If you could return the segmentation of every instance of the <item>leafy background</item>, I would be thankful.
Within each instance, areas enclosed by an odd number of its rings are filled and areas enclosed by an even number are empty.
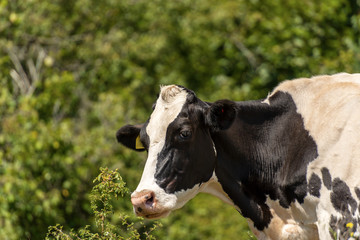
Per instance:
[[[49,225],[62,224],[65,229],[78,228],[91,223],[92,219],[89,197],[89,192],[101,166],[118,169],[131,190],[136,188],[147,155],[132,152],[116,144],[115,131],[125,123],[139,123],[147,120],[161,84],[181,84],[195,91],[202,100],[211,101],[223,98],[242,100],[265,97],[281,80],[340,72],[360,72],[360,0],[299,1],[295,0],[222,0],[181,0],[177,1],[147,0],[51,0],[0,0],[0,239],[44,239]],[[163,226],[154,233],[160,239],[249,239],[248,229],[244,219],[233,209],[211,196],[200,194],[183,208],[162,221]],[[129,196],[115,202],[115,216],[120,212],[132,215]],[[122,221],[114,217],[113,224]]]

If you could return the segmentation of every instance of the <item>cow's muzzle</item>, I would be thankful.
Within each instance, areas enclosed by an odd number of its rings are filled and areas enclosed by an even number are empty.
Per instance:
[[[134,211],[138,217],[139,216],[144,217],[150,219],[156,219],[161,218],[166,216],[171,212],[164,209],[160,206],[159,205],[154,192],[150,190],[143,190],[139,192],[134,192],[131,196],[131,201],[134,208]]]

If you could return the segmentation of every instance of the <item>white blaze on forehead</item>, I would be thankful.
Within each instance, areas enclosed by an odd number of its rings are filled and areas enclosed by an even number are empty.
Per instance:
[[[151,116],[148,124],[146,128],[146,132],[148,135],[150,140],[148,156],[141,180],[135,192],[139,192],[143,190],[149,190],[154,191],[159,204],[166,208],[174,208],[177,201],[175,195],[167,193],[157,185],[154,177],[156,169],[157,157],[160,152],[163,148],[165,142],[166,132],[170,123],[172,123],[179,114],[186,101],[187,95],[187,91],[184,89],[175,85],[161,87],[161,91],[159,97],[156,102],[156,106]]]
[[[187,93],[184,89],[174,85],[161,87],[160,97],[157,99],[156,106],[152,114],[151,113],[150,121],[146,129],[147,134],[149,135],[150,141],[150,147],[165,140],[166,131],[170,123],[177,117],[186,101]]]

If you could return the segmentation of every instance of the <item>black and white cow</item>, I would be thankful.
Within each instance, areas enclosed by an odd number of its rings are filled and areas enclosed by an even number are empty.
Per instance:
[[[161,91],[148,121],[140,125],[126,125],[116,132],[118,141],[128,147],[139,151],[145,150],[149,153],[141,180],[131,199],[136,214],[151,219],[165,217],[172,211],[181,207],[199,192],[211,193],[234,207],[248,220],[250,227],[259,239],[331,239],[335,233],[338,239],[347,239],[350,235],[345,226],[349,222],[354,223],[353,232],[359,231],[360,211],[360,74],[350,74],[342,73],[337,75],[298,79],[281,83],[266,99],[253,101],[235,102],[228,100],[220,100],[213,103],[204,102],[197,98],[194,92],[183,87],[174,85],[161,87]]]

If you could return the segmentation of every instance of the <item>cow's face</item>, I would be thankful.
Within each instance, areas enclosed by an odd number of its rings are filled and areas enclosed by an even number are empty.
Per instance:
[[[132,195],[132,204],[137,215],[153,219],[167,216],[173,210],[181,207],[192,198],[200,191],[202,184],[207,182],[213,175],[216,158],[216,151],[210,133],[230,125],[235,115],[235,111],[231,104],[218,104],[211,107],[197,98],[193,92],[179,86],[173,85],[162,87],[153,112],[147,122],[141,125],[126,125],[117,132],[117,138],[119,142],[135,150],[148,150],[148,156],[141,180],[136,190]]]

